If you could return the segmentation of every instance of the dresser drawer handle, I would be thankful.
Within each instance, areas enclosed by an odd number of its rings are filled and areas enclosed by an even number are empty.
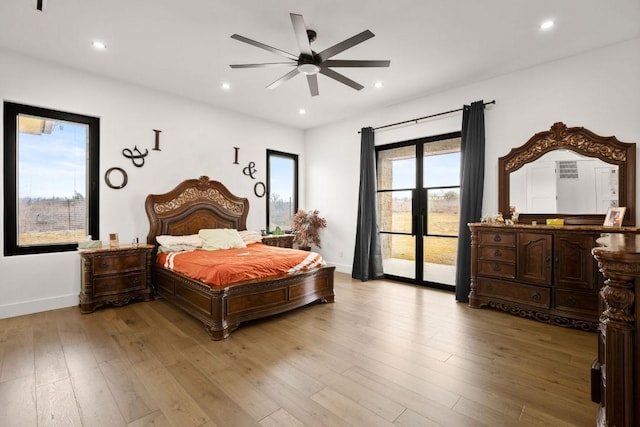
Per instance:
[[[500,235],[499,234],[495,234],[493,240],[496,242],[500,242],[502,240]]]
[[[541,298],[540,294],[537,292],[533,292],[531,296],[531,299],[535,301],[539,301]]]
[[[493,271],[497,272],[501,271],[501,267],[498,263],[494,263],[492,269],[493,267]]]
[[[576,302],[576,298],[574,296],[570,296],[565,299],[565,304],[569,306],[575,306],[577,301]]]
[[[502,252],[498,249],[496,249],[494,253],[494,256],[497,257],[502,257]]]
[[[140,280],[137,276],[133,281],[134,284],[138,284],[140,281]]]
[[[102,261],[100,265],[103,268],[105,268],[109,266],[109,263],[105,261]]]

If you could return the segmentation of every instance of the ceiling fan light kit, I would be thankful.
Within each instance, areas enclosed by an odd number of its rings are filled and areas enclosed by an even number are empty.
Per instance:
[[[251,64],[234,64],[229,66],[233,68],[260,68],[283,67],[296,67],[266,87],[271,90],[299,74],[306,75],[311,96],[315,96],[319,94],[317,78],[317,74],[322,74],[356,90],[361,90],[363,86],[328,67],[389,67],[390,60],[329,60],[334,56],[375,36],[371,31],[366,30],[318,53],[312,50],[310,43],[316,39],[316,32],[306,28],[302,15],[290,13],[290,16],[300,52],[298,56],[237,34],[233,34],[231,38],[282,56],[290,60],[290,62],[286,62]]]

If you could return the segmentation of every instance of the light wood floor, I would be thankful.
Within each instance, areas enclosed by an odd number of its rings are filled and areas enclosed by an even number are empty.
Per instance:
[[[82,316],[76,307],[0,320],[0,426],[59,426],[253,426],[346,426],[594,426],[597,406],[589,399],[589,371],[596,354],[596,334],[556,327],[487,309],[476,310],[455,302],[451,293],[384,281],[362,283],[337,272],[336,277],[336,303],[310,306],[287,314],[241,326],[227,341],[211,342],[200,324],[162,300],[106,309]]]

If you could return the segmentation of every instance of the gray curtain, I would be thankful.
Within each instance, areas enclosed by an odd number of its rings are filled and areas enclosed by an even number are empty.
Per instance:
[[[364,281],[371,279],[381,278],[383,274],[381,250],[377,224],[376,185],[376,166],[374,136],[374,132],[371,127],[361,129],[360,183],[359,190],[358,212],[356,236],[352,277]]]
[[[471,222],[478,222],[481,218],[483,193],[485,153],[484,101],[473,102],[470,106],[464,106],[463,113],[461,147],[460,207],[459,235],[457,253],[456,286],[456,300],[460,302],[467,302],[470,290],[471,244],[471,235],[467,224]]]

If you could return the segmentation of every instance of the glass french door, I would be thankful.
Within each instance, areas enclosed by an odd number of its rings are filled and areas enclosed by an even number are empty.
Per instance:
[[[384,272],[387,277],[440,288],[454,289],[459,215],[460,133],[449,134],[377,147],[377,196],[378,216]]]

